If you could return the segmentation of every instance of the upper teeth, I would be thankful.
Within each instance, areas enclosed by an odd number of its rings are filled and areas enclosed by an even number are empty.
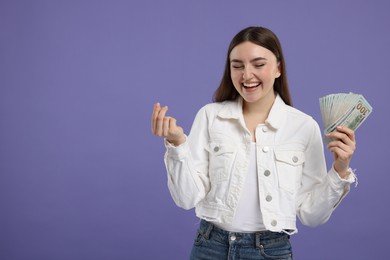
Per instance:
[[[260,83],[244,83],[242,84],[246,87],[254,87],[258,85]]]

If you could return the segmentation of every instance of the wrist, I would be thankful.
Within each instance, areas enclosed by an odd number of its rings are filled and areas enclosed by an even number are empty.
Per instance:
[[[335,163],[333,166],[335,170],[340,177],[340,178],[344,179],[348,179],[348,178],[350,174],[349,168],[347,167],[342,167],[342,169],[340,169]]]
[[[339,175],[341,179],[348,179],[350,175],[350,172],[348,171],[344,171],[346,172],[340,172],[342,173],[338,172],[338,176]]]
[[[171,144],[175,146],[178,146],[182,144],[186,141],[186,139],[185,135],[181,136],[179,138],[169,139],[167,137],[166,141]]]

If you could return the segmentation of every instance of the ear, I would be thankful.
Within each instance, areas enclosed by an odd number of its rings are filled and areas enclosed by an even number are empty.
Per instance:
[[[281,66],[279,61],[277,64],[277,70],[275,74],[275,78],[279,78],[281,75]]]

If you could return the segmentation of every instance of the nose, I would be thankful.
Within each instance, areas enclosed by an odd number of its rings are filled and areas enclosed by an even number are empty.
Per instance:
[[[252,78],[253,74],[250,68],[244,68],[242,77],[244,81],[248,80]]]

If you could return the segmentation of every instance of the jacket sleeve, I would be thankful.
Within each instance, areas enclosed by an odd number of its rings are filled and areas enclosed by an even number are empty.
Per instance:
[[[190,209],[196,206],[198,202],[202,200],[210,189],[208,174],[208,154],[207,147],[209,142],[208,125],[208,120],[205,106],[197,113],[189,135],[186,139],[186,142],[177,147],[174,146],[165,141],[166,151],[164,160],[165,162],[168,178],[168,187],[171,195],[176,205],[185,209]]]
[[[310,226],[316,226],[325,223],[330,217],[334,210],[350,190],[350,184],[354,182],[356,177],[350,168],[349,170],[351,174],[347,180],[341,179],[332,166],[329,172],[327,173],[321,132],[317,123],[312,119],[312,129],[310,135],[310,139],[305,154],[305,162],[303,166],[303,172],[301,186],[297,199],[297,213],[302,224]]]

